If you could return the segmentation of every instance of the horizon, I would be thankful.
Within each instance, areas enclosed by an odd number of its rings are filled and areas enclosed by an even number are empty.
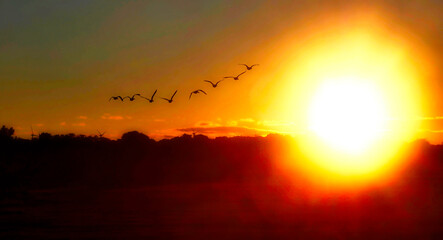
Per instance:
[[[48,134],[52,137],[63,136],[84,137],[93,138],[101,138],[111,140],[113,141],[122,139],[123,135],[130,133],[134,133],[141,134],[148,137],[152,140],[158,141],[165,140],[170,140],[174,138],[178,138],[187,136],[191,136],[193,138],[197,136],[203,136],[213,140],[219,138],[224,138],[247,137],[253,138],[258,137],[265,138],[269,136],[273,136],[290,137],[293,141],[297,141],[298,137],[295,135],[284,133],[275,132],[271,132],[263,134],[259,134],[251,135],[253,134],[241,135],[221,135],[207,134],[193,131],[186,132],[182,132],[181,135],[168,136],[164,136],[161,138],[157,138],[143,132],[135,130],[130,130],[123,133],[119,136],[113,138],[109,137],[106,137],[106,132],[102,132],[94,134],[78,134],[70,132],[64,133],[60,133],[54,134],[50,132],[43,132],[31,134],[28,138],[24,138],[19,136],[16,136],[15,133],[11,136],[14,139],[31,140],[33,139],[38,141],[40,134]],[[404,144],[409,144],[420,141],[425,141],[432,145],[443,145],[443,141],[441,142],[432,142],[425,138],[416,138],[414,139],[406,140],[401,143]],[[3,127],[9,128],[10,126],[3,125]]]

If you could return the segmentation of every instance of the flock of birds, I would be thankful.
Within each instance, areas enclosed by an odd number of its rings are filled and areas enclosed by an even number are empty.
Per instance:
[[[118,96],[110,96],[109,101],[113,100],[117,100],[124,101],[125,99],[129,99],[129,101],[133,101],[138,97],[146,100],[150,103],[154,103],[154,98],[157,92],[157,90],[156,89],[150,98],[149,98],[137,93],[131,96],[124,96],[126,97]],[[237,75],[233,76],[229,76],[223,77],[223,79],[216,82],[215,83],[209,80],[204,80],[204,82],[210,83],[213,88],[214,88],[218,87],[219,83],[227,79],[239,80],[239,77],[244,74],[248,71],[253,69],[253,67],[260,65],[258,64],[249,65],[245,64],[238,64],[245,66],[246,70]],[[201,89],[197,89],[197,90],[192,91],[189,96],[190,100],[192,96],[196,94],[202,93],[206,95],[207,95],[207,93]],[[166,98],[162,97],[160,98],[172,104],[174,96],[177,94],[178,90],[176,90],[170,98]]]

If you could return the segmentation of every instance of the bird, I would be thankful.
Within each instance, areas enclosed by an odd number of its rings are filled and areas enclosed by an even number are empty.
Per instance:
[[[103,138],[103,137],[106,132],[103,132],[103,133],[98,130],[97,130],[99,138]]]
[[[176,90],[173,95],[172,95],[170,99],[165,98],[161,98],[169,102],[170,103],[172,103],[173,99],[176,94],[178,90]]]
[[[114,100],[118,100],[119,98],[122,102],[123,100],[124,99],[120,96],[112,96],[109,100],[109,101]]]
[[[247,71],[245,71],[241,73],[236,76],[227,76],[223,78],[233,78],[235,80],[239,80],[239,76],[240,76],[246,72]]]
[[[131,101],[134,101],[135,100],[135,96],[142,96],[139,94],[134,94],[132,97],[128,96],[123,97],[123,99],[127,98]]]
[[[224,81],[222,80],[224,79],[220,80],[214,84],[213,82],[208,80],[204,80],[204,82],[207,82],[211,84],[213,88],[216,88],[221,81]]]
[[[192,91],[189,97],[190,100],[192,95],[192,94],[196,94],[200,93],[200,92],[205,94],[206,95],[207,95],[206,92],[200,89],[197,90],[193,91]]]
[[[260,64],[254,64],[250,66],[249,66],[246,64],[240,64],[238,65],[242,65],[246,67],[248,71],[249,70],[253,70],[251,69],[255,66],[258,66]]]
[[[142,96],[141,95],[139,96],[147,100],[151,103],[154,101],[154,97],[157,92],[157,88],[153,94],[150,99]]]

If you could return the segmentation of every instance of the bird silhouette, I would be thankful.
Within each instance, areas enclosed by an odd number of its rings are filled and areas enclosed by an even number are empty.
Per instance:
[[[213,88],[216,88],[221,81],[222,81],[224,80],[220,80],[214,84],[213,82],[208,80],[204,80],[204,82],[207,82],[211,84]]]
[[[247,71],[245,71],[241,73],[236,76],[227,76],[223,78],[233,78],[235,80],[239,80],[239,77]]]
[[[192,95],[192,94],[196,94],[200,93],[200,92],[205,94],[206,95],[207,95],[206,92],[200,89],[197,90],[193,91],[192,91],[189,97],[190,100]]]
[[[154,97],[157,92],[157,88],[153,94],[150,99],[142,96],[141,95],[139,96],[147,100],[151,103],[154,101]]]
[[[98,130],[97,130],[99,138],[103,138],[103,137],[106,132],[103,132],[103,133]]]
[[[165,98],[161,98],[169,102],[170,103],[172,103],[173,99],[176,94],[178,90],[176,90],[173,95],[172,95],[170,99]]]
[[[128,96],[123,97],[123,100],[122,101],[127,98],[131,101],[134,101],[135,100],[135,96],[142,96],[139,94],[134,94],[132,97]]]
[[[255,66],[258,66],[260,64],[254,64],[250,66],[249,66],[246,64],[240,64],[238,65],[242,65],[246,67],[248,71],[249,70],[253,70],[251,69]]]
[[[118,100],[119,98],[122,102],[123,100],[124,99],[120,96],[114,96],[110,97],[109,101],[114,100]]]

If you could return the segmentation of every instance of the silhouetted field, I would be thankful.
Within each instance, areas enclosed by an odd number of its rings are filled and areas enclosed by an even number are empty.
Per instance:
[[[138,132],[128,132],[115,141],[104,138],[69,135],[53,136],[45,133],[33,140],[14,139],[10,137],[0,137],[0,181],[2,192],[0,199],[0,239],[7,239],[242,239],[441,239],[443,235],[443,145],[431,145],[424,141],[417,141],[406,146],[410,153],[407,166],[401,170],[399,177],[389,186],[369,188],[354,194],[342,192],[323,194],[313,194],[308,185],[296,178],[298,182],[276,175],[274,164],[291,145],[289,137],[270,135],[266,137],[241,137],[209,139],[201,135],[194,136],[186,135],[168,140],[155,141]]]

